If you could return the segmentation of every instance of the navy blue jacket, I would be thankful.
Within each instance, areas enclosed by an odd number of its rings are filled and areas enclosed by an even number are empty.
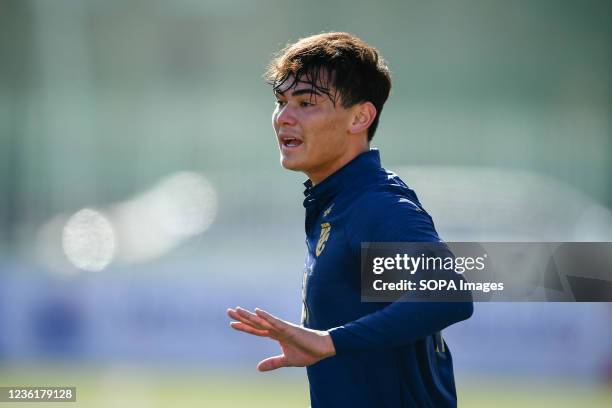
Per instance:
[[[304,276],[302,325],[312,329],[330,331],[337,355],[307,367],[312,408],[345,407],[394,407],[456,407],[456,396],[451,355],[439,332],[446,327],[471,316],[473,308],[472,302],[414,302],[370,303],[360,302],[360,260],[361,242],[440,242],[431,218],[422,207],[415,194],[398,176],[381,168],[378,150],[371,150],[360,155],[316,186],[309,181],[305,182],[306,240],[308,250]]]

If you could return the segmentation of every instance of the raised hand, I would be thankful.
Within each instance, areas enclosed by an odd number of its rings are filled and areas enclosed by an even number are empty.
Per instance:
[[[301,367],[311,365],[325,358],[335,355],[335,349],[331,338],[328,332],[308,329],[282,320],[260,309],[255,309],[255,313],[239,307],[227,309],[227,313],[234,321],[229,324],[232,328],[249,334],[261,337],[267,337],[278,341],[283,354],[265,359],[259,363],[257,367],[259,371],[268,371],[284,367]]]

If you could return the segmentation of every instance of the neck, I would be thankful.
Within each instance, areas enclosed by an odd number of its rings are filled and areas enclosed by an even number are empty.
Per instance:
[[[369,150],[369,143],[354,145],[347,149],[346,153],[342,155],[339,159],[334,162],[333,166],[327,168],[323,170],[317,171],[313,171],[306,173],[307,177],[311,180],[313,186],[314,186],[320,183],[350,162],[358,156],[363,153]]]

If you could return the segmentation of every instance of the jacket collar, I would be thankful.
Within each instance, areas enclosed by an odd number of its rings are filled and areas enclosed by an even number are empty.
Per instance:
[[[312,181],[308,180],[303,183],[306,188],[304,192],[305,197],[304,204],[306,208],[316,205],[320,207],[327,205],[340,191],[370,176],[375,175],[381,168],[380,155],[378,149],[371,149],[362,153],[344,166],[315,186],[312,185]]]

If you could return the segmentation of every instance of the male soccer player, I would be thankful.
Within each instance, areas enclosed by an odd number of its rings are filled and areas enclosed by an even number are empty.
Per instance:
[[[286,47],[271,63],[267,73],[277,101],[272,120],[279,146],[282,167],[306,173],[305,192],[307,255],[303,288],[303,305],[302,326],[289,323],[259,309],[252,312],[239,307],[228,309],[232,328],[257,336],[266,337],[279,341],[283,354],[260,361],[257,369],[264,371],[293,366],[307,366],[312,407],[455,407],[456,398],[451,355],[440,335],[441,329],[472,316],[472,302],[413,302],[367,303],[360,300],[360,246],[362,242],[440,242],[431,218],[420,204],[414,192],[395,175],[382,169],[378,151],[369,147],[391,87],[389,70],[377,50],[351,34],[334,32],[308,37]]]

